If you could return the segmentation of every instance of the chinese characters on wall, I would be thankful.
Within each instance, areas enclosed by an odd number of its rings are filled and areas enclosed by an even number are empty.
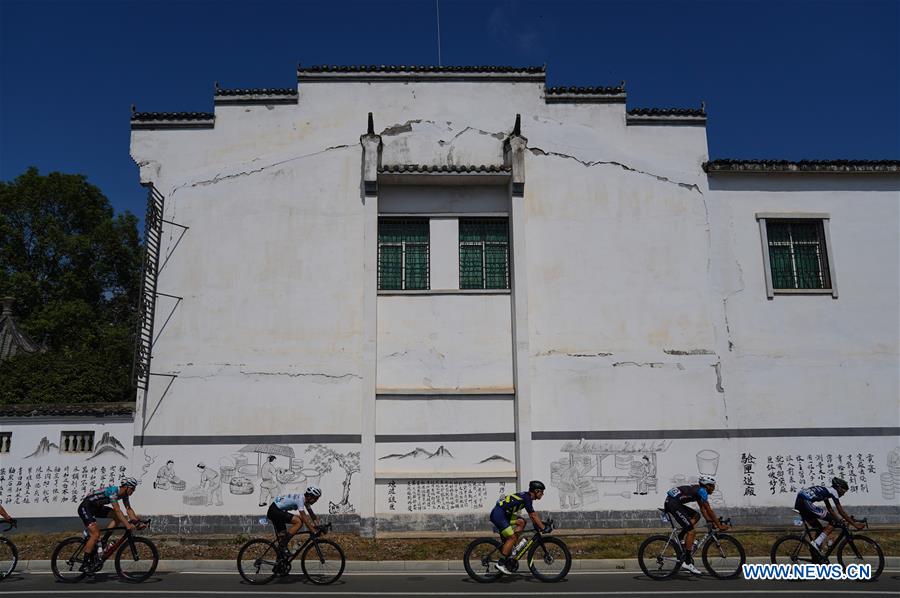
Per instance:
[[[832,477],[840,477],[848,482],[851,492],[869,492],[869,476],[876,473],[874,453],[824,454],[780,454],[767,456],[765,462],[767,485],[770,495],[796,493],[805,487],[823,484],[828,485]],[[741,458],[743,473],[744,495],[756,495],[754,479],[756,459],[750,453],[744,453]]]
[[[0,467],[0,502],[13,505],[28,504],[78,503],[90,492],[98,488],[115,484],[126,474],[126,467],[113,465],[77,466],[40,465],[24,467]]]

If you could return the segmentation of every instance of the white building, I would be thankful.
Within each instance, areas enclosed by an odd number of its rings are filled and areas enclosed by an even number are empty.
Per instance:
[[[651,525],[666,489],[709,472],[720,480],[712,505],[741,523],[788,521],[797,489],[841,475],[852,484],[847,507],[876,521],[900,521],[900,194],[900,162],[811,162],[708,161],[704,109],[627,109],[624,87],[546,88],[543,68],[469,67],[299,67],[297,89],[216,90],[214,113],[134,113],[131,152],[150,191],[144,330],[130,470],[144,478],[138,509],[166,516],[167,525],[245,528],[274,494],[318,484],[338,521],[364,532],[401,529],[489,529],[486,516],[497,495],[540,478],[550,487],[539,506],[568,528]],[[200,461],[218,476],[201,480]]]

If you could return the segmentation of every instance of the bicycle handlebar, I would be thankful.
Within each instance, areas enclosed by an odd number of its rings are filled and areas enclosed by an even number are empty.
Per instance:
[[[11,530],[12,529],[17,527],[17,520],[15,519],[10,520],[12,521],[7,522],[6,521],[7,525],[6,529],[2,530],[2,532],[7,532]]]

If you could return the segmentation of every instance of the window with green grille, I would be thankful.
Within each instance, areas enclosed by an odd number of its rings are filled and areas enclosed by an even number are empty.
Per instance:
[[[380,218],[378,225],[378,290],[422,290],[429,289],[429,220],[420,218]]]
[[[773,289],[830,289],[831,285],[823,225],[821,220],[804,219],[806,220],[766,220],[766,229]]]
[[[509,289],[509,243],[508,218],[488,218],[486,219],[459,219],[459,277],[461,289]]]

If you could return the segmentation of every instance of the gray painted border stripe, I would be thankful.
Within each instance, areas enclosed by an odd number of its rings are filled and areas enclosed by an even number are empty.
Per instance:
[[[514,400],[515,394],[377,394],[375,400],[451,400],[455,401],[462,400]]]
[[[826,437],[896,436],[900,436],[900,427],[873,427],[869,428],[773,428],[751,429],[646,430],[572,431],[556,431],[532,432],[532,440],[620,440],[643,439],[692,439],[715,438]]]
[[[135,436],[133,440],[134,446],[163,445],[203,445],[267,443],[272,444],[313,444],[320,443],[324,444],[361,443],[361,435],[345,434],[302,434],[300,435],[246,435],[224,436],[143,436],[143,442],[141,436]]]
[[[481,433],[459,434],[412,434],[390,435],[376,435],[375,440],[382,443],[425,442],[477,442],[516,441],[516,436],[514,432],[508,433]]]

